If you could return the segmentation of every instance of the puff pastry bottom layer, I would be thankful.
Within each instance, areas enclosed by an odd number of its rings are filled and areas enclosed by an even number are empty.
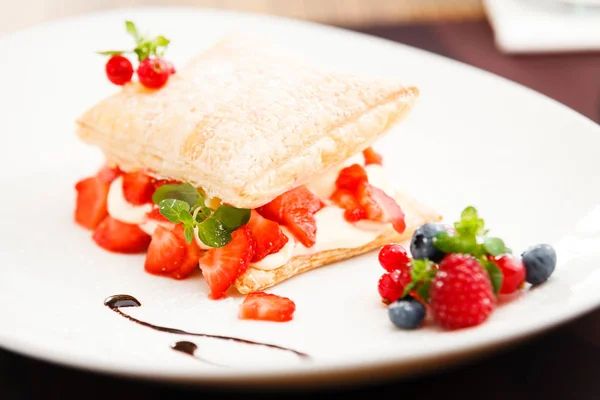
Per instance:
[[[429,207],[418,202],[410,196],[404,193],[399,193],[394,197],[405,213],[406,229],[402,234],[397,233],[391,226],[372,241],[363,246],[355,248],[332,249],[314,254],[294,257],[281,267],[271,270],[262,270],[251,267],[235,281],[235,286],[240,293],[245,294],[266,289],[302,273],[323,266],[353,257],[373,250],[392,242],[399,243],[409,239],[417,227],[428,222],[441,222],[442,216]]]

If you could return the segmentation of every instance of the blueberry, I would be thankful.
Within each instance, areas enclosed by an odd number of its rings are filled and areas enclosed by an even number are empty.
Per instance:
[[[425,317],[426,310],[424,305],[420,302],[409,296],[408,296],[391,303],[388,307],[388,312],[391,322],[398,327],[404,329],[415,329],[421,324]]]
[[[522,260],[526,270],[526,281],[534,286],[547,280],[553,272],[555,268],[557,259],[556,253],[553,247],[547,244],[542,244],[531,247],[521,254]]]
[[[432,261],[437,263],[441,261],[445,255],[444,253],[434,247],[433,243],[433,239],[437,234],[437,233],[446,231],[445,225],[434,223],[427,223],[416,229],[412,237],[410,247],[411,254],[414,259],[422,259],[427,258]]]

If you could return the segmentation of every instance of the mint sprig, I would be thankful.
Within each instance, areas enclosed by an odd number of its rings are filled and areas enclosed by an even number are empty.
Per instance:
[[[222,247],[229,243],[232,239],[231,233],[248,222],[250,217],[250,210],[237,208],[229,206],[219,206],[215,211],[205,205],[205,197],[193,186],[189,184],[179,184],[175,185],[163,185],[153,194],[153,202],[158,205],[159,211],[170,222],[183,225],[185,238],[188,243],[192,242],[196,233],[199,239],[206,245],[210,247]]]
[[[427,259],[413,259],[410,264],[410,269],[411,281],[405,288],[402,297],[404,297],[408,295],[411,290],[416,290],[418,295],[423,301],[428,302],[429,298],[429,289],[432,279],[435,277],[437,270],[434,263]]]
[[[146,58],[153,56],[157,56],[162,57],[164,54],[170,42],[170,40],[161,35],[150,37],[141,33],[134,23],[130,21],[125,21],[126,31],[134,38],[136,46],[133,50],[111,50],[98,52],[98,54],[108,56],[120,55],[126,53],[136,53],[139,62],[143,61]]]
[[[477,210],[474,207],[470,206],[465,208],[461,214],[461,219],[454,224],[455,233],[441,232],[437,234],[433,241],[434,246],[439,250],[446,253],[458,253],[469,254],[478,259],[489,275],[495,292],[497,295],[502,284],[503,276],[496,264],[488,260],[488,257],[492,257],[513,252],[505,244],[502,239],[488,236],[489,231],[485,226],[484,220],[480,217]]]

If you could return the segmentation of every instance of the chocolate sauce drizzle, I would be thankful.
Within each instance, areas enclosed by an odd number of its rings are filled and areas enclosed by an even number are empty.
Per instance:
[[[221,335],[217,335],[201,333],[194,333],[175,328],[163,327],[139,320],[129,315],[122,312],[119,308],[128,307],[140,307],[141,303],[135,297],[124,294],[120,294],[107,297],[104,302],[104,305],[123,317],[135,323],[158,331],[176,334],[217,339],[230,341],[252,345],[262,346],[292,353],[304,359],[310,358],[308,354],[289,348],[277,345],[249,340],[240,338]],[[192,342],[182,341],[174,343],[172,346],[173,350],[185,353],[193,356],[198,346]]]

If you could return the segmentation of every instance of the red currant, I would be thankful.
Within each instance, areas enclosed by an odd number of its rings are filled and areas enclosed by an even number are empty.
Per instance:
[[[145,58],[140,64],[137,71],[138,77],[142,85],[148,88],[157,89],[165,85],[169,77],[171,69],[166,61],[159,57],[155,57],[153,58]]]
[[[401,246],[397,244],[388,244],[383,246],[379,252],[378,259],[382,267],[386,270],[390,272],[401,269],[406,268],[410,260],[405,249]]]
[[[391,303],[399,299],[402,295],[405,287],[411,280],[409,268],[404,268],[401,270],[397,270],[383,274],[378,283],[378,290],[383,302],[387,304]]]
[[[105,70],[108,78],[111,82],[117,85],[123,85],[126,83],[131,81],[133,73],[133,67],[130,61],[126,57],[119,55],[115,55],[110,58],[107,62],[105,66]]]
[[[502,285],[500,289],[500,294],[511,294],[518,290],[525,279],[526,273],[525,267],[521,260],[511,255],[507,254],[492,258],[492,260],[500,269],[503,275]]]
[[[170,75],[172,75],[176,73],[176,70],[173,64],[174,63],[168,62],[170,61],[165,61],[167,65],[168,70]]]

